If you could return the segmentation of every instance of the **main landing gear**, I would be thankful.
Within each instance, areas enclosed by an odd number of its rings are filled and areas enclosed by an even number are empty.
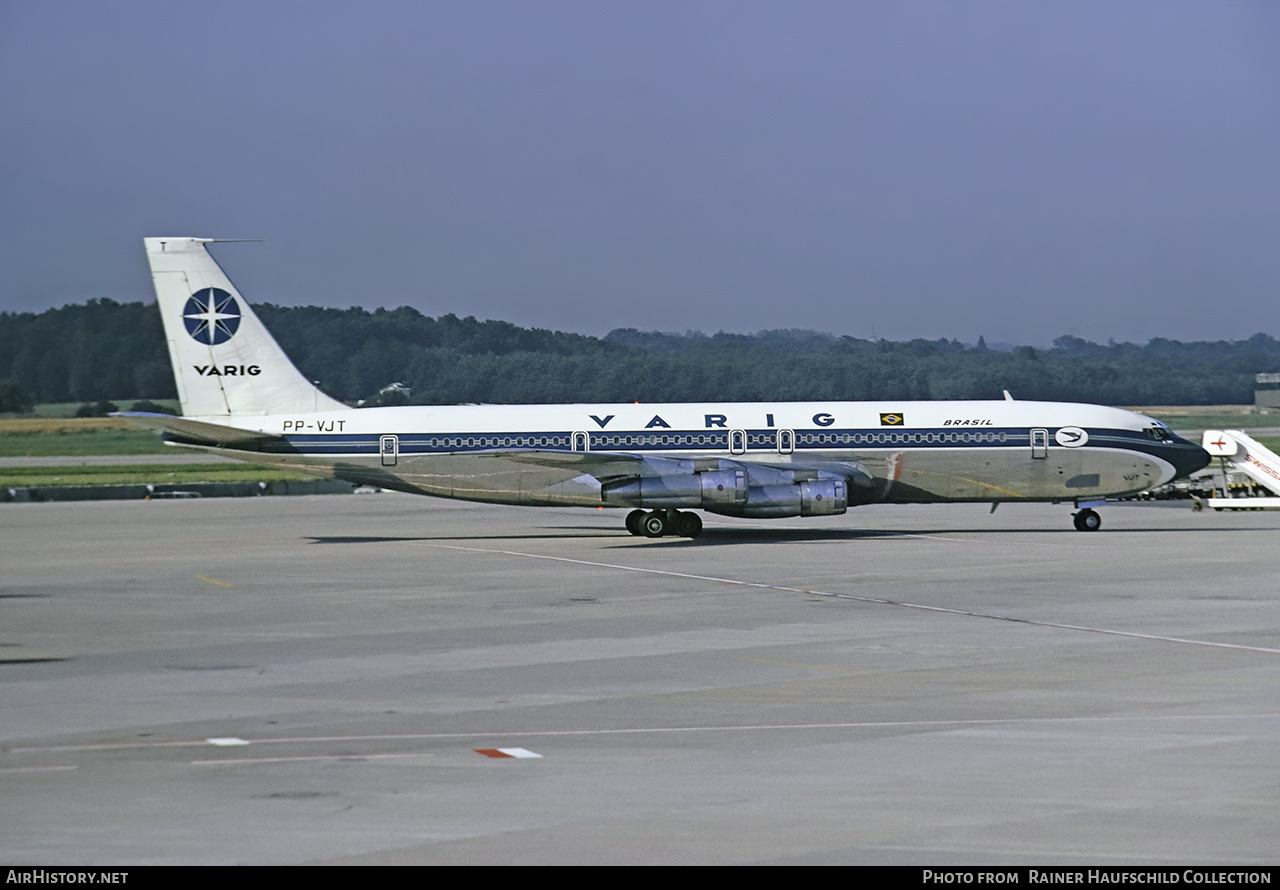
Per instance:
[[[1073,520],[1075,529],[1079,531],[1097,531],[1101,526],[1101,517],[1097,512],[1091,509],[1083,509],[1073,514]]]
[[[670,535],[692,538],[698,537],[702,530],[702,520],[696,513],[679,511],[672,509],[663,509],[650,512],[638,509],[629,513],[625,522],[627,530],[633,535],[655,538]]]

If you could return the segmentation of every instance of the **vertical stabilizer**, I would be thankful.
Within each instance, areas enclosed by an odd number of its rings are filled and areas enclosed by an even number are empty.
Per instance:
[[[297,370],[205,248],[216,239],[182,238],[145,238],[145,244],[184,416],[219,417],[344,410],[348,407],[321,392]]]

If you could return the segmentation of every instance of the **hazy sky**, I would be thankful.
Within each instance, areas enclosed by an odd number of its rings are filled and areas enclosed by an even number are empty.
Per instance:
[[[0,310],[36,310],[98,296],[152,300],[141,240],[146,235],[263,238],[265,243],[216,247],[215,254],[251,302],[414,307],[602,335],[614,327],[708,332],[801,326],[857,336],[950,338],[1044,344],[1065,332],[1096,340],[1239,339],[1260,331],[1280,336],[1280,4],[1273,2],[1025,2],[622,2],[128,2],[0,1]]]

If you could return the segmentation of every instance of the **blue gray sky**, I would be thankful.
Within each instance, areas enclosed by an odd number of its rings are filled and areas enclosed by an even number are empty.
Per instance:
[[[147,234],[266,239],[263,244],[221,245],[214,253],[250,301],[370,307],[401,305],[597,335],[616,327],[705,332],[801,327],[857,336],[949,338],[1043,344],[1066,332],[1093,340],[1240,339],[1259,331],[1280,335],[1280,14],[1276,2],[1024,2],[700,2],[549,2],[100,2],[0,0],[0,310],[35,310],[94,297],[152,299],[141,241]]]

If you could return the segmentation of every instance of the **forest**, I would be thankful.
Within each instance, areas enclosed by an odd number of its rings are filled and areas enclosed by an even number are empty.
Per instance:
[[[429,317],[412,308],[383,309],[299,307],[258,304],[254,309],[301,371],[330,394],[350,404],[411,404],[908,399],[993,399],[1007,388],[1016,398],[1077,401],[1116,405],[1195,405],[1252,403],[1255,373],[1280,371],[1280,341],[1262,332],[1242,341],[1184,342],[1156,338],[1143,345],[1123,343],[1098,344],[1072,336],[1060,336],[1050,348],[993,349],[951,340],[869,340],[805,330],[771,330],[750,334],[661,333],[618,328],[602,338],[453,315]],[[154,304],[97,299],[34,313],[0,313],[0,412],[23,411],[34,403],[176,398],[158,311]],[[395,382],[409,391],[379,392]]]

